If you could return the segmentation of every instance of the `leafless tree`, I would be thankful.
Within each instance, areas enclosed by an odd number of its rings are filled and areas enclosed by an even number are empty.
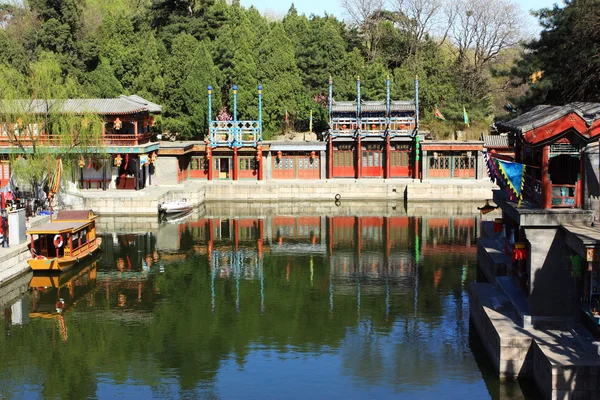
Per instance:
[[[524,26],[523,14],[518,5],[510,0],[456,0],[448,3],[447,15],[451,16],[450,37],[458,53],[459,62],[470,64],[476,71],[481,70],[503,50],[516,45],[521,38],[522,30]]]
[[[382,13],[384,6],[384,0],[341,0],[342,7],[344,8],[352,24],[359,28],[363,36],[368,55],[370,59],[376,59],[378,50],[377,46],[381,38],[380,26],[379,25],[383,18]]]
[[[410,34],[415,44],[420,43],[427,34],[432,35],[442,30],[442,43],[445,38],[448,31],[449,24],[443,24],[443,9],[445,0],[392,0],[391,4],[392,10],[404,16],[403,20],[404,24],[403,29]]]

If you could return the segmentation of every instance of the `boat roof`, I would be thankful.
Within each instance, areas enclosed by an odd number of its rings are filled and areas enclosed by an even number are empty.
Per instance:
[[[57,221],[84,221],[88,222],[97,218],[97,215],[94,215],[93,210],[61,210],[54,219]]]
[[[31,229],[27,230],[26,234],[55,234],[73,232],[80,230],[86,226],[91,224],[91,221],[88,220],[84,221],[59,221],[46,223]]]

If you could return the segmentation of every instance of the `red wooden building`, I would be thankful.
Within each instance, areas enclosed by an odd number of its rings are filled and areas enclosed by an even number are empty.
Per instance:
[[[329,95],[329,111],[330,125],[327,137],[328,143],[328,155],[327,178],[374,178],[419,177],[420,155],[420,138],[418,134],[418,80],[415,80],[416,90],[414,101],[390,101],[390,82],[388,77],[386,81],[386,101],[362,101],[360,93],[360,79],[357,80],[357,99],[353,101],[333,101],[333,84],[330,78]]]
[[[563,207],[580,208],[583,203],[585,175],[586,171],[584,154],[589,143],[598,141],[600,137],[600,103],[573,103],[563,106],[540,106],[510,121],[497,123],[499,131],[508,133],[514,141],[516,161],[525,165],[526,175],[524,191],[524,197],[541,208],[545,209]]]
[[[23,114],[23,118],[18,117],[17,121],[0,124],[0,153],[4,158],[0,178],[4,179],[8,175],[6,163],[11,154],[16,155],[23,153],[22,147],[27,148],[37,146],[60,147],[62,138],[46,130],[43,124],[44,118],[49,112],[73,114],[85,121],[86,115],[99,115],[102,124],[97,128],[101,131],[101,148],[87,149],[87,155],[79,159],[80,174],[74,179],[82,189],[99,188],[140,189],[146,186],[150,181],[153,169],[153,164],[159,146],[158,142],[152,142],[150,128],[154,123],[154,116],[161,113],[161,106],[134,95],[128,96],[123,95],[117,98],[109,99],[23,100],[2,103],[2,113],[9,115]]]

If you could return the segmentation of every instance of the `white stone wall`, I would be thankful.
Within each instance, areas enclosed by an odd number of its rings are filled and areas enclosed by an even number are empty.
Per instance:
[[[177,180],[178,168],[178,161],[176,156],[168,157],[170,156],[161,156],[157,157],[154,174],[152,177],[152,186],[157,186],[174,185],[178,184]]]

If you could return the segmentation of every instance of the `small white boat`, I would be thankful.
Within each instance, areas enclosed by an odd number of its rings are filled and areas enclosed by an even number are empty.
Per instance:
[[[184,199],[183,201],[175,201],[159,203],[158,208],[159,213],[166,214],[176,214],[181,213],[192,210],[193,206]]]

